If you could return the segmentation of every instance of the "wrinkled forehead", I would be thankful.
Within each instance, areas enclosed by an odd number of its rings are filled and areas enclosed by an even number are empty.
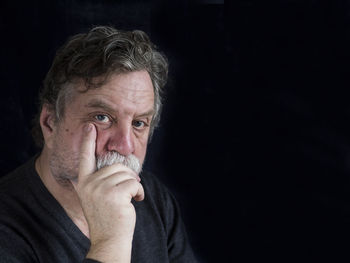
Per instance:
[[[134,72],[115,74],[107,78],[101,77],[94,82],[101,85],[88,85],[82,80],[78,80],[70,86],[70,91],[65,94],[67,95],[66,102],[66,107],[72,106],[73,102],[81,104],[91,104],[93,100],[94,102],[99,101],[103,104],[109,104],[110,106],[121,107],[139,108],[140,111],[144,108],[149,111],[154,108],[154,90],[152,82],[147,71],[138,71]]]

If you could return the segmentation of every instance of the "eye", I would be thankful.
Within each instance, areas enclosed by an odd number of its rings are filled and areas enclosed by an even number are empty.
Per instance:
[[[133,122],[133,126],[138,129],[142,129],[146,127],[147,125],[144,121],[134,120]]]
[[[106,123],[110,122],[110,119],[107,115],[99,114],[93,117],[97,120],[97,121],[102,123]]]

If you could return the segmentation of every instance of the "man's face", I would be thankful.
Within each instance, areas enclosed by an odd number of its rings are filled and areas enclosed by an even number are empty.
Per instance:
[[[53,175],[58,179],[75,179],[78,173],[80,149],[83,133],[84,124],[93,123],[97,132],[95,157],[101,157],[111,152],[117,152],[124,156],[134,155],[142,164],[145,158],[148,139],[152,117],[154,113],[154,95],[153,86],[149,74],[145,71],[139,71],[137,72],[125,73],[112,76],[108,82],[100,88],[90,89],[85,93],[75,92],[65,107],[64,117],[56,124],[53,130],[53,142],[50,151],[50,168]]]

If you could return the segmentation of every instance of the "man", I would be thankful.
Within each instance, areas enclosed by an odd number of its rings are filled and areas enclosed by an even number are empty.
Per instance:
[[[141,170],[149,139],[159,120],[161,108],[161,93],[167,78],[167,61],[142,31],[125,32],[109,27],[96,27],[86,34],[79,34],[70,39],[57,53],[52,66],[45,79],[40,98],[41,105],[37,125],[33,131],[37,142],[42,148],[42,153],[0,180],[0,262],[105,262],[196,262],[187,240],[176,202],[173,197],[155,177]]]

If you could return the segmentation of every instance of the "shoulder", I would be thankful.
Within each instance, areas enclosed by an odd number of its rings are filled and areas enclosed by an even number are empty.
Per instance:
[[[36,155],[32,157],[26,162],[1,178],[0,179],[0,193],[13,193],[14,190],[19,189],[28,188],[28,186],[31,180],[31,178],[35,178],[32,180],[35,180],[36,174],[37,176],[35,169],[35,161],[37,157],[37,155]]]
[[[0,254],[1,262],[28,262],[28,260],[33,263],[34,255],[25,233],[27,233],[22,231],[30,223],[28,214],[32,212],[27,208],[27,203],[32,203],[35,201],[30,196],[30,189],[28,175],[35,167],[31,168],[33,160],[29,160],[29,161],[8,174],[4,176],[0,179],[0,200],[1,198],[0,207]]]
[[[140,173],[141,181],[142,185],[146,188],[152,190],[159,190],[162,192],[169,192],[168,188],[166,187],[164,183],[160,181],[156,175],[151,172],[147,171],[142,171],[141,175]]]
[[[28,239],[19,232],[13,229],[13,226],[5,225],[0,223],[0,262],[22,262],[20,263],[29,262],[36,262],[36,258],[33,252],[31,245],[28,241]]]
[[[145,171],[140,177],[145,190],[145,201],[152,204],[155,214],[159,215],[161,224],[166,235],[169,257],[170,262],[197,262],[194,255],[188,240],[184,224],[183,223],[179,206],[174,196],[166,186],[153,174]]]
[[[169,189],[156,175],[152,173],[144,170],[140,176],[141,178],[141,184],[143,185],[145,193],[145,198],[144,203],[152,207],[159,214],[163,221],[163,222],[175,220],[173,218],[179,216],[179,207],[175,197]]]
[[[25,204],[29,204],[33,202],[35,198],[34,198],[32,193],[32,189],[38,188],[38,183],[35,181],[36,179],[34,164],[35,160],[31,159],[13,171],[6,175],[0,179],[0,215],[10,215],[19,209],[23,211]]]
[[[167,186],[154,174],[148,171],[143,171],[141,175],[140,174],[141,180],[141,184],[143,185],[145,192],[147,198],[151,198],[154,200],[153,201],[162,203],[175,199],[173,195]]]
[[[25,163],[18,167],[16,169],[2,177],[0,180],[0,194],[10,193],[14,193],[13,192],[14,189],[18,189],[27,186],[27,180],[28,174],[33,172],[34,171],[35,171],[33,158],[32,158]]]

